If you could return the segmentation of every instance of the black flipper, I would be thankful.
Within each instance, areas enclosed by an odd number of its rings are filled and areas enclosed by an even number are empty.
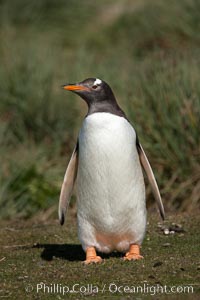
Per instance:
[[[67,167],[66,171],[62,185],[59,202],[59,206],[58,213],[61,226],[62,225],[63,225],[65,220],[65,216],[69,203],[73,189],[77,174],[78,164],[78,142],[73,152],[71,158]]]
[[[141,145],[137,139],[137,141],[136,143],[140,161],[142,166],[145,171],[152,189],[155,199],[159,209],[160,214],[163,220],[165,219],[165,213],[164,208],[160,194],[156,180],[153,172],[149,162],[143,149]]]

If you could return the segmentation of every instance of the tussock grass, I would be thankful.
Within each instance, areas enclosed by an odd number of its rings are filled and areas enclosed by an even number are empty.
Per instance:
[[[176,1],[143,1],[139,3],[128,1],[123,5],[116,1],[94,3],[90,1],[41,1],[37,4],[30,1],[16,0],[13,5],[13,1],[1,1],[0,6],[0,130],[0,204],[2,217],[7,217],[17,213],[24,216],[29,216],[38,210],[45,209],[57,202],[60,187],[68,158],[75,144],[81,121],[86,112],[85,104],[72,94],[67,94],[59,87],[64,83],[78,81],[91,76],[99,77],[109,82],[115,92],[119,102],[137,131],[154,169],[166,206],[171,210],[192,210],[200,207],[200,149],[199,145],[200,111],[200,75],[199,44],[200,11],[198,1],[183,0],[181,4]],[[119,4],[118,14],[113,13]]]

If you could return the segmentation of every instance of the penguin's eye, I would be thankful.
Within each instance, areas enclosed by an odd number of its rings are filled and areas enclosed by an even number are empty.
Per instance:
[[[99,86],[97,85],[93,85],[92,88],[95,89]]]

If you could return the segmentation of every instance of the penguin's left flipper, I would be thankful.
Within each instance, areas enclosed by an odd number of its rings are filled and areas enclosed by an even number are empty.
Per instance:
[[[144,151],[138,140],[137,143],[137,148],[141,164],[145,171],[152,189],[152,191],[153,193],[159,209],[160,214],[163,220],[165,219],[165,213],[164,208],[160,194],[156,180],[153,173],[152,169]]]
[[[62,185],[59,202],[59,207],[58,212],[60,224],[63,225],[65,220],[65,214],[67,210],[71,196],[76,178],[77,174],[78,164],[78,142],[73,152],[67,168],[66,171]]]

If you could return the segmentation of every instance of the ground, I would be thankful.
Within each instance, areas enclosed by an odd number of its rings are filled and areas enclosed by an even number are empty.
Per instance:
[[[139,261],[123,261],[121,253],[114,253],[109,256],[104,256],[103,264],[85,266],[82,262],[85,256],[77,237],[76,218],[74,214],[70,213],[64,226],[60,226],[57,220],[51,220],[47,222],[14,220],[10,221],[1,221],[0,226],[0,278],[1,282],[0,293],[0,298],[4,299],[83,299],[87,298],[98,299],[152,299],[152,294],[156,293],[153,299],[200,299],[200,260],[199,256],[200,242],[199,230],[200,224],[200,216],[190,215],[170,215],[164,223],[165,227],[169,228],[172,223],[181,224],[181,232],[165,235],[159,226],[160,221],[159,216],[153,214],[149,216],[146,236],[141,249],[144,259]],[[155,291],[159,285],[166,286],[168,294]],[[134,288],[139,286],[145,287],[146,291],[134,293]],[[169,294],[169,289],[174,286],[180,290]],[[67,292],[68,287],[75,292]],[[66,295],[61,294],[65,287]],[[190,294],[186,291],[190,286]],[[181,292],[185,288],[185,293]]]

